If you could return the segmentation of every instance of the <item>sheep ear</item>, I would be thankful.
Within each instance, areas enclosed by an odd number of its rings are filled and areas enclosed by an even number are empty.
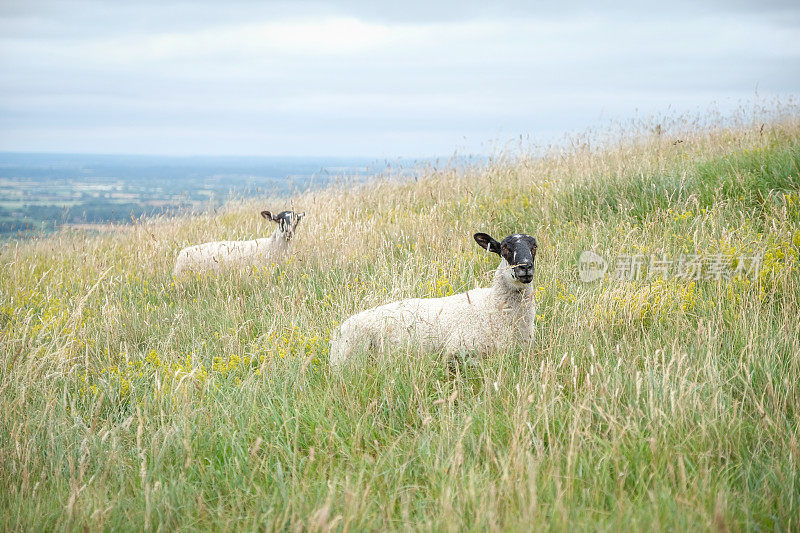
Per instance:
[[[500,254],[500,243],[486,233],[474,233],[474,239],[480,246],[488,251]]]
[[[305,216],[305,212],[301,212],[296,214],[297,219],[300,219]]]
[[[529,240],[531,252],[535,255],[537,250],[538,246],[536,238],[531,237]]]
[[[274,221],[274,218],[271,212],[267,210],[263,211],[262,210],[261,214],[264,218],[270,221]]]

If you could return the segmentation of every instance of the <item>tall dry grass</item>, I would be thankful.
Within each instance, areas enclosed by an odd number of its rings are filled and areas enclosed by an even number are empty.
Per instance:
[[[211,240],[253,238],[269,231],[257,211],[288,206],[286,199],[239,200],[210,215],[147,219],[96,236],[73,231],[5,246],[0,259],[0,525],[5,529],[433,529],[796,529],[799,512],[800,295],[800,119],[792,106],[732,117],[632,126],[613,135],[592,134],[555,148],[497,158],[483,167],[429,169],[412,180],[381,180],[365,185],[343,185],[297,195],[291,203],[305,211],[290,262],[192,280],[176,288],[170,274],[177,251],[185,245]],[[353,312],[397,298],[442,296],[489,283],[495,264],[471,240],[477,230],[499,237],[519,230],[539,239],[537,267],[538,341],[532,353],[511,347],[484,360],[463,360],[454,376],[440,357],[393,352],[338,375],[326,363],[331,331]],[[577,258],[587,248],[605,255],[763,255],[762,269],[744,277],[690,280],[669,276],[584,283],[578,279]]]

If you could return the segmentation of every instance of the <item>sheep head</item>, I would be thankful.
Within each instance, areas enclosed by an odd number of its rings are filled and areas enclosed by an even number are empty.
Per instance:
[[[537,248],[537,242],[535,238],[525,234],[512,234],[499,242],[486,233],[475,233],[474,238],[480,246],[490,252],[496,253],[507,263],[510,268],[506,269],[512,282],[524,285],[532,281],[535,268],[535,259]]]
[[[285,241],[289,242],[292,238],[301,219],[305,216],[305,212],[298,213],[291,211],[283,211],[277,214],[274,214],[270,211],[266,210],[261,212],[261,214],[264,218],[277,224],[280,235]]]

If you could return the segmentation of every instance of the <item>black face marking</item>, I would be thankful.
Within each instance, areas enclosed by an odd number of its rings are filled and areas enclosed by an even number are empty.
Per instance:
[[[512,274],[516,280],[526,284],[531,282],[535,268],[535,257],[538,245],[535,238],[525,234],[513,234],[498,242],[485,233],[477,233],[474,237],[477,243],[488,250],[499,254],[512,268]]]
[[[274,214],[269,211],[262,211],[261,213],[263,217],[278,224],[280,230],[284,235],[287,240],[291,239],[293,233],[299,223],[301,218],[305,215],[305,212],[297,213],[290,211],[283,211],[277,214]]]
[[[273,220],[278,223],[282,231],[286,231],[291,228],[292,222],[292,211],[284,211],[273,217]]]

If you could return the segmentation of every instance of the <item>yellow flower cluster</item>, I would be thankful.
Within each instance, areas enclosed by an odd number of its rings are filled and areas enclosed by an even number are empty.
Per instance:
[[[326,339],[316,335],[306,335],[296,325],[292,325],[279,333],[271,332],[266,336],[264,350],[265,359],[276,358],[284,359],[290,357],[306,358],[323,351]]]
[[[435,281],[429,280],[420,284],[420,289],[429,297],[443,297],[453,295],[454,291],[450,280],[447,276],[438,277]]]
[[[600,323],[615,326],[630,324],[637,324],[644,327],[651,325],[655,321],[663,322],[666,317],[671,315],[682,316],[691,314],[697,306],[699,298],[695,281],[686,284],[671,282],[658,278],[648,285],[636,288],[632,283],[604,289],[593,309],[592,314]]]
[[[799,232],[795,232],[791,243],[787,240],[777,240],[770,236],[770,241],[764,251],[760,269],[758,273],[758,279],[760,290],[760,296],[762,301],[766,298],[767,292],[783,284],[786,279],[797,272],[799,266],[798,261],[799,257],[798,248],[793,241],[800,241]]]
[[[279,333],[271,332],[261,339],[261,345],[251,353],[212,357],[210,368],[206,367],[195,352],[187,354],[181,358],[175,359],[152,349],[141,357],[132,359],[127,352],[111,353],[106,349],[101,365],[96,369],[87,369],[80,377],[81,385],[79,389],[81,396],[90,397],[98,395],[102,389],[106,394],[115,393],[123,398],[129,396],[137,386],[152,387],[159,382],[163,393],[190,375],[197,383],[203,383],[207,380],[233,378],[237,385],[250,374],[261,375],[260,365],[273,358],[288,358],[292,357],[304,359],[322,353],[328,341],[328,336],[307,335],[294,325]],[[315,357],[312,362],[315,366],[320,364]]]
[[[83,326],[89,313],[84,311],[83,316],[70,323],[71,311],[65,300],[57,296],[49,296],[37,289],[20,287],[10,295],[9,304],[0,308],[0,326],[4,326],[8,331],[27,328],[27,337],[39,339],[40,343],[52,340],[56,335],[73,333],[72,329],[77,329]]]

